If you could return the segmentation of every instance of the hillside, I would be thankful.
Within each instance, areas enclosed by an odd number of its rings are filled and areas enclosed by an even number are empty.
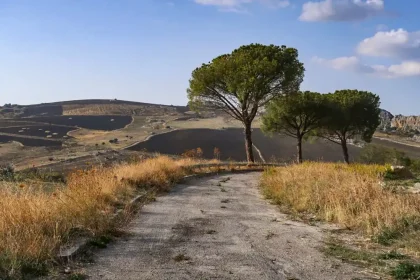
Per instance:
[[[123,115],[146,116],[156,116],[164,114],[174,114],[187,112],[189,110],[187,106],[179,106],[155,104],[129,101],[119,100],[95,99],[90,99],[86,100],[76,100],[28,105],[6,104],[0,108],[0,118],[20,118],[25,117],[48,116],[73,115]]]
[[[7,104],[0,106],[0,118],[16,118],[44,116],[79,115],[119,115],[142,116],[149,116],[172,115],[183,114],[189,111],[188,106],[180,106],[157,104],[122,100],[98,99],[88,99],[84,100],[73,100],[29,105]],[[385,132],[399,131],[405,133],[413,133],[420,132],[420,116],[412,116],[394,115],[387,110],[381,109],[380,117],[381,123],[378,129]]]

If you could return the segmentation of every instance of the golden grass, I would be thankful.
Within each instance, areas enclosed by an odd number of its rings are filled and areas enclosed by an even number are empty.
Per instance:
[[[406,193],[393,193],[379,186],[388,167],[375,165],[355,165],[320,163],[305,163],[303,164],[271,169],[264,173],[261,184],[262,190],[267,197],[272,199],[277,203],[286,207],[296,213],[311,213],[323,220],[337,223],[352,229],[357,229],[368,235],[389,238],[400,237],[405,234],[410,234],[410,230],[420,231],[420,196]]]
[[[194,160],[186,160],[176,161],[166,157],[160,157],[153,159],[149,159],[142,162],[119,166],[109,169],[100,169],[83,172],[76,172],[68,177],[67,186],[60,188],[48,193],[37,188],[23,184],[5,184],[0,191],[0,275],[17,276],[23,267],[36,267],[44,264],[55,257],[59,247],[69,239],[71,232],[75,229],[93,236],[101,234],[114,227],[111,217],[115,213],[117,206],[125,203],[133,196],[137,187],[150,188],[158,190],[168,190],[171,185],[189,172],[188,165],[194,164]]]
[[[63,106],[63,115],[131,115],[154,116],[161,116],[167,114],[177,114],[176,109],[169,106],[165,106],[161,109],[160,105],[155,105],[151,106],[146,104],[142,105],[143,104],[68,104]]]
[[[22,270],[33,269],[42,269],[54,261],[60,247],[76,235],[99,236],[113,229],[117,226],[112,218],[118,208],[125,207],[126,203],[140,190],[150,193],[169,190],[172,185],[181,180],[185,175],[226,170],[245,170],[248,166],[236,166],[234,162],[223,166],[212,166],[218,164],[219,160],[206,160],[186,158],[175,160],[165,156],[119,165],[111,168],[93,169],[89,171],[78,171],[68,176],[66,185],[41,182],[9,183],[0,181],[0,278],[7,277],[19,278]]]

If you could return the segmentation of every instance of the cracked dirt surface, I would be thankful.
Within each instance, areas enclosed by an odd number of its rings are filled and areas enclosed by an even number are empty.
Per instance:
[[[128,236],[110,244],[108,248],[97,252],[94,264],[88,266],[84,272],[92,279],[299,279],[372,279],[360,268],[325,256],[319,249],[326,235],[320,228],[297,222],[291,221],[274,206],[262,197],[257,188],[259,173],[246,173],[193,179],[176,187],[167,195],[158,197],[157,201],[145,206],[127,228]]]

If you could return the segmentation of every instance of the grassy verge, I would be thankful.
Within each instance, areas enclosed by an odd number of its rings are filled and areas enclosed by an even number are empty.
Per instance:
[[[32,180],[25,182],[13,182],[2,181],[0,189],[0,278],[21,278],[23,274],[43,273],[53,263],[59,248],[77,234],[89,235],[92,239],[105,235],[117,227],[112,218],[117,209],[124,208],[133,196],[140,192],[144,192],[148,194],[169,190],[173,184],[179,181],[186,175],[211,171],[221,171],[221,166],[206,167],[204,160],[186,159],[175,160],[168,157],[160,157],[121,165],[115,167],[76,172],[70,175],[62,182],[51,186],[46,189],[43,184],[36,183]],[[233,170],[234,166],[226,165],[224,170]],[[245,166],[238,169],[246,169]]]
[[[381,186],[388,167],[379,165],[363,165],[357,164],[351,165],[323,163],[303,163],[305,164],[276,168],[267,170],[262,177],[261,188],[266,196],[292,213],[298,215],[312,214],[320,220],[336,223],[369,237],[375,242],[398,249],[411,256],[418,257],[420,253],[420,240],[417,236],[420,232],[420,195],[399,192],[395,192]],[[367,254],[359,253],[363,258],[367,258]]]

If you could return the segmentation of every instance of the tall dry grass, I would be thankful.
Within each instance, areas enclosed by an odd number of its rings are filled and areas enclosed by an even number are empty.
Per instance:
[[[261,185],[264,194],[279,204],[283,205],[297,213],[313,213],[320,219],[337,223],[349,228],[361,230],[365,234],[376,236],[381,235],[387,232],[401,235],[411,230],[420,230],[420,195],[401,193],[394,193],[381,187],[380,183],[387,168],[383,166],[373,165],[354,165],[322,163],[305,163],[300,165],[294,165],[269,170],[263,175]]]
[[[23,184],[12,184],[4,185],[0,190],[0,276],[11,276],[18,277],[22,269],[43,267],[49,261],[54,259],[60,246],[67,241],[75,229],[93,236],[101,234],[114,227],[111,217],[115,212],[118,205],[123,205],[133,196],[137,187],[152,188],[159,190],[168,190],[170,186],[189,172],[188,166],[195,162],[191,160],[176,161],[166,157],[159,157],[154,159],[149,159],[142,162],[118,166],[110,169],[100,169],[83,172],[77,172],[69,176],[66,186],[47,193],[39,189]]]

